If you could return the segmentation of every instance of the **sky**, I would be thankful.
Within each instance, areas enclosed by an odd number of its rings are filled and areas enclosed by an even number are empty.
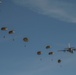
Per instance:
[[[63,50],[63,49],[68,47],[68,43],[72,44],[71,45],[71,47],[76,47],[76,40],[75,42],[76,36],[76,1],[74,0],[0,0],[2,1],[0,4],[0,29],[3,27],[7,27],[8,29],[9,30],[5,31],[0,30],[0,69],[0,75],[76,75],[76,53],[75,51],[73,54],[68,52],[58,52],[58,50]],[[24,37],[28,37],[29,38],[29,42],[24,42],[23,39]],[[9,34],[7,33],[11,30],[13,30],[16,32],[13,34]],[[52,51],[54,52],[54,55],[48,55],[48,51],[49,52]],[[49,49],[46,49],[46,46],[49,45],[53,47]],[[43,53],[41,55],[37,55],[37,52],[40,51]],[[61,63],[56,62],[58,61],[56,60],[61,59]],[[5,39],[4,37],[5,35]]]

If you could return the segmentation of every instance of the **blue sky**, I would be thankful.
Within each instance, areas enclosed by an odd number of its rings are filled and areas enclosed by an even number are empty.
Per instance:
[[[6,26],[4,27],[8,27],[8,30],[6,31],[0,31],[1,36],[0,37],[0,75],[52,75],[74,75],[76,74],[76,68],[75,63],[76,65],[76,58],[75,60],[76,54],[76,52],[73,54],[66,52],[67,53],[60,52],[62,53],[58,53],[58,50],[64,49],[64,48],[68,47],[68,43],[71,43],[71,46],[76,47],[76,40],[75,42],[76,36],[76,1],[74,0],[2,0],[2,4],[0,4],[0,28]],[[15,32],[15,34],[9,35],[8,32],[10,30],[14,30]],[[29,38],[29,42],[24,42],[23,39],[24,37],[28,37]],[[54,55],[50,56],[48,54],[49,51],[54,51],[55,53]],[[52,48],[47,50],[45,49],[46,45],[51,45],[52,47]],[[38,56],[37,53],[37,51],[42,51],[42,55]],[[56,61],[59,59],[63,60],[62,61],[60,64]],[[15,41],[11,40],[14,39],[15,39]],[[5,36],[5,38],[2,37]],[[53,59],[53,61],[50,60]],[[40,60],[41,59],[43,60]]]

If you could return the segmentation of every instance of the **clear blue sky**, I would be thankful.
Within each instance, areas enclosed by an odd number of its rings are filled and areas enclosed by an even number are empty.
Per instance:
[[[74,0],[2,0],[2,4],[0,4],[0,28],[6,26],[4,27],[8,27],[8,30],[6,31],[1,31],[0,29],[0,75],[76,75],[76,52],[73,54],[66,52],[67,53],[60,52],[62,53],[58,53],[58,50],[64,49],[64,48],[68,47],[68,43],[71,43],[71,46],[76,47],[76,1]],[[49,56],[48,53],[50,51],[54,51],[56,53],[52,56]],[[8,32],[10,30],[14,30],[15,32],[15,34],[9,35]],[[24,42],[23,39],[24,37],[28,37],[29,38],[29,42]],[[45,49],[46,45],[51,45],[52,47],[52,48],[47,50]],[[43,52],[42,55],[38,56],[37,53],[37,51],[41,51]],[[63,60],[62,61],[60,64],[56,62],[59,59]],[[11,40],[14,39],[15,39],[15,41]],[[2,37],[5,36],[5,38]],[[53,61],[50,60],[53,59]],[[26,44],[26,48],[25,46]],[[40,60],[41,59],[43,60]]]

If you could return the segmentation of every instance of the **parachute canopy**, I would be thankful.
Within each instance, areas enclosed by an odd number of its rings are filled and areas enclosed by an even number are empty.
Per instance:
[[[43,52],[39,51],[38,50],[37,55],[41,55],[42,53]]]
[[[47,49],[51,48],[53,46],[47,45],[46,48]]]
[[[58,59],[58,63],[61,63],[61,61],[62,60]]]
[[[2,26],[1,30],[5,31],[9,29],[7,27],[3,27]]]
[[[7,33],[12,34],[16,32],[13,30],[11,30]]]
[[[26,37],[24,38],[23,39],[24,42],[28,42],[30,40]]]
[[[52,55],[54,54],[54,52],[50,52],[47,54]]]

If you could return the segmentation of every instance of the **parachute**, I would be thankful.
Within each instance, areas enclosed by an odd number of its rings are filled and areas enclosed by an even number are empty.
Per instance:
[[[58,63],[61,63],[61,61],[62,60],[58,59]]]
[[[9,29],[6,27],[2,27],[1,30],[3,31],[7,31]],[[2,37],[5,38],[5,35]]]
[[[42,53],[43,52],[39,51],[38,50],[37,55],[41,55]]]
[[[3,27],[2,26],[1,30],[5,31],[9,29],[7,27]]]
[[[52,47],[53,46],[48,45],[47,47],[46,45],[46,49],[48,49]]]
[[[47,54],[52,55],[54,54],[54,52],[50,52]]]
[[[12,30],[7,33],[11,34],[14,34],[15,32],[16,31]]]
[[[30,40],[26,37],[24,38],[23,39],[24,42],[28,42]]]

